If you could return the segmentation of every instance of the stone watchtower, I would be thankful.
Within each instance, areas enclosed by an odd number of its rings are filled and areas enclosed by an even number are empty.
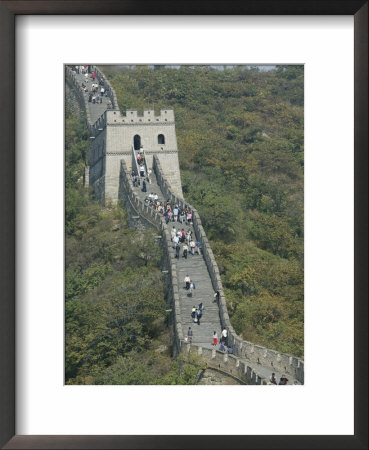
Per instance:
[[[141,148],[144,152],[148,169],[152,167],[154,153],[158,156],[165,177],[170,184],[174,193],[179,197],[183,198],[180,175],[174,113],[172,109],[160,109],[160,115],[155,115],[154,110],[143,110],[143,116],[138,115],[137,110],[127,110],[125,116],[118,110],[106,110],[92,127],[92,142],[90,156],[89,183],[94,189],[95,194],[99,201],[116,203],[118,199],[120,168],[120,161],[124,160],[128,170],[132,170],[132,163],[134,156],[134,151]]]

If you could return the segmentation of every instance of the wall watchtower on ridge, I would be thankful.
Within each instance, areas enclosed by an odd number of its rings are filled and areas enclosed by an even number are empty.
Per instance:
[[[89,173],[90,183],[93,187],[98,198],[102,200],[111,200],[114,204],[118,199],[120,162],[124,160],[128,169],[132,171],[132,149],[138,150],[142,148],[145,153],[147,167],[152,168],[154,153],[158,156],[168,179],[174,191],[182,198],[182,191],[178,158],[178,151],[175,127],[174,112],[170,109],[161,109],[159,115],[155,115],[154,110],[149,109],[143,110],[143,115],[139,115],[136,110],[129,109],[124,115],[118,110],[107,110],[94,125],[94,133],[90,156],[90,169]]]

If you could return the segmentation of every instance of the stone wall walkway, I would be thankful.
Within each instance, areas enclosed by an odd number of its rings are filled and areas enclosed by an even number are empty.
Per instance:
[[[94,123],[108,108],[108,102],[110,102],[110,98],[105,96],[102,99],[102,103],[97,104],[97,103],[93,104],[92,102],[88,102],[88,106],[92,123]],[[84,93],[85,98],[88,100],[89,93],[93,90],[91,87],[94,82],[92,79],[91,74],[88,74],[87,83],[85,75],[80,73],[75,75],[81,87],[82,83],[86,84],[88,91]],[[101,86],[99,86],[97,92],[100,93]],[[100,82],[96,79],[95,84]]]
[[[190,326],[193,331],[193,342],[199,345],[206,347],[211,348],[213,332],[216,331],[219,339],[221,331],[221,325],[218,306],[213,301],[213,297],[214,293],[209,273],[203,256],[197,254],[193,255],[189,253],[186,260],[182,255],[182,250],[179,259],[175,259],[179,283],[183,283],[179,290],[181,315],[183,332],[186,333]],[[142,186],[135,188],[139,198],[143,201],[152,192],[157,194],[160,201],[166,201],[157,183],[154,171],[151,177],[152,184],[147,183],[147,193],[142,192]],[[203,315],[200,321],[200,325],[194,323],[191,317],[191,310],[194,305],[197,307],[201,302],[204,308]],[[186,232],[190,229],[195,237],[195,233],[192,225],[185,224],[183,225],[179,222],[170,222],[168,225],[170,231],[174,225],[177,231],[183,228]],[[191,296],[185,288],[184,278],[188,275],[195,284],[195,288]]]

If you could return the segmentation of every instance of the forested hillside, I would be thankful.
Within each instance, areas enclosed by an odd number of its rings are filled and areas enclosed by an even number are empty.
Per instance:
[[[65,179],[66,183],[65,200],[65,222],[66,238],[65,261],[65,379],[67,384],[196,384],[197,376],[203,363],[195,356],[181,356],[174,361],[171,357],[171,347],[172,339],[168,325],[168,308],[164,284],[159,266],[161,251],[154,237],[157,233],[136,231],[128,227],[123,207],[103,207],[93,200],[93,194],[83,187],[82,180],[89,140],[83,117],[78,117],[70,113],[67,102],[65,137]]]
[[[220,269],[232,324],[238,333],[245,339],[280,351],[303,357],[303,310],[303,177],[304,125],[303,121],[304,81],[303,66],[280,66],[275,70],[262,72],[257,69],[238,66],[221,70],[201,66],[173,68],[139,66],[135,68],[112,66],[102,68],[115,88],[121,110],[150,108],[154,105],[156,112],[161,108],[174,108],[184,196],[199,212]]]

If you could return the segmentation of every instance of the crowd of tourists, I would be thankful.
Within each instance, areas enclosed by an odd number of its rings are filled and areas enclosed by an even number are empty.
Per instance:
[[[91,69],[91,66],[85,65],[86,66],[75,66],[74,71],[78,74],[84,75],[84,81],[81,82],[81,87],[84,92],[88,93],[88,102],[95,104],[103,104],[103,97],[109,97],[110,93],[109,88],[105,86],[105,82],[104,78]],[[108,109],[111,109],[112,105],[110,99],[107,103]],[[89,90],[88,86],[91,81],[91,87]]]
[[[173,246],[176,250],[176,256],[178,259],[181,246],[182,243],[186,246],[181,250],[185,253],[182,255],[186,258],[190,252],[193,256],[195,253],[199,254],[199,250],[201,247],[201,243],[195,241],[191,230],[189,228],[186,232],[183,227],[188,226],[192,226],[192,212],[186,204],[182,209],[177,203],[173,203],[169,198],[165,201],[160,200],[158,194],[151,191],[143,201],[164,217],[167,225],[171,222],[174,222],[182,225],[182,229],[180,225],[177,231],[174,225],[171,231]],[[145,172],[144,158],[141,157],[138,166],[139,175],[133,170],[131,174],[132,185],[137,188],[141,186],[141,191],[145,193],[147,192],[147,184],[151,184],[151,179],[152,171],[150,168]]]

